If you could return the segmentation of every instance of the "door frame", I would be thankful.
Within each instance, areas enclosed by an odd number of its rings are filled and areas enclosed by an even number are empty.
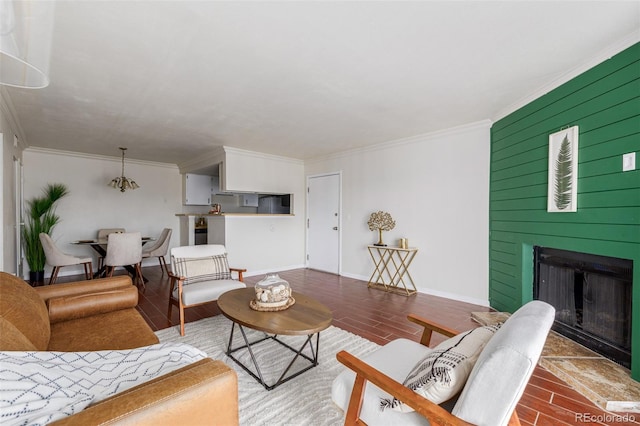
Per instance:
[[[306,209],[305,232],[305,266],[309,268],[309,262],[308,258],[309,254],[309,227],[308,225],[310,216],[309,201],[309,195],[310,179],[337,175],[338,179],[338,248],[338,275],[342,276],[342,217],[342,206],[343,208],[342,199],[342,171],[336,171],[334,172],[328,172],[310,175],[306,176]]]
[[[22,159],[15,156],[13,157],[14,171],[14,191],[15,223],[14,227],[15,233],[15,272],[18,277],[24,277],[24,263],[22,237],[24,226],[24,177]]]

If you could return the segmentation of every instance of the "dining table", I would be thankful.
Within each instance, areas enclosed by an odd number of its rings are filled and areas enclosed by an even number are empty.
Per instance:
[[[105,257],[107,252],[108,240],[107,238],[96,238],[92,239],[88,239],[78,240],[71,242],[71,244],[78,245],[84,245],[89,246],[97,252],[100,256]],[[106,265],[103,264],[100,269],[94,273],[93,278],[98,278],[106,276]],[[134,277],[136,276],[136,272],[135,268],[131,265],[124,265],[125,269]],[[150,241],[154,241],[156,239],[152,237],[141,237],[141,244],[143,245]],[[143,280],[145,283],[149,281],[143,275]]]

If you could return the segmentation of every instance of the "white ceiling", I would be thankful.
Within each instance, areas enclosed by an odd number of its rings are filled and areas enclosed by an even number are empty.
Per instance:
[[[58,1],[56,8],[49,87],[37,90],[6,88],[28,145],[119,157],[119,146],[128,147],[127,158],[182,164],[206,154],[219,145],[305,159],[500,117],[549,85],[561,80],[613,46],[636,41],[640,26],[640,1],[417,1],[341,2],[337,1],[255,2],[173,1]]]

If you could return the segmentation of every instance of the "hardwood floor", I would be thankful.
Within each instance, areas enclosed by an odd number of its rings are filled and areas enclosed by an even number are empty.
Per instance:
[[[470,317],[470,313],[476,311],[489,311],[489,308],[419,293],[415,296],[407,297],[367,288],[366,282],[306,269],[280,272],[280,276],[289,282],[293,290],[313,297],[330,307],[333,313],[333,325],[359,335],[381,345],[400,337],[419,340],[420,328],[406,320],[407,313],[415,313],[460,331],[478,326]],[[640,425],[640,414],[614,414],[603,411],[555,376],[538,365],[516,410],[523,425],[623,425],[627,424]],[[160,267],[147,267],[142,271],[148,280],[145,291],[141,292],[138,309],[152,328],[156,331],[178,323],[178,311],[174,308],[171,317],[173,324],[169,324],[167,315],[169,281],[166,274],[161,275]],[[215,304],[188,309],[186,315],[187,323],[220,313]],[[245,277],[245,283],[249,286],[254,285],[263,276]],[[63,278],[60,282],[84,278],[76,276]],[[434,344],[444,339],[439,335],[437,341],[434,334]]]

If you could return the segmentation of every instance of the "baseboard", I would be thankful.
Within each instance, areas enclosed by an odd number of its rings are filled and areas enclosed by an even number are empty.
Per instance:
[[[248,271],[243,274],[243,276],[248,277],[256,276],[261,275],[265,275],[271,273],[276,273],[280,271],[285,271],[297,269],[304,269],[306,265],[300,264],[299,265],[295,265],[276,267],[265,270],[260,270]]]
[[[416,286],[418,293],[421,293],[444,298],[466,303],[474,304],[476,305],[488,307],[490,306],[488,299],[484,300],[470,297],[463,296],[455,293],[445,292],[429,289],[422,288],[418,286]],[[346,277],[363,281],[367,283],[371,277],[354,274],[346,273],[342,273],[339,275]]]

